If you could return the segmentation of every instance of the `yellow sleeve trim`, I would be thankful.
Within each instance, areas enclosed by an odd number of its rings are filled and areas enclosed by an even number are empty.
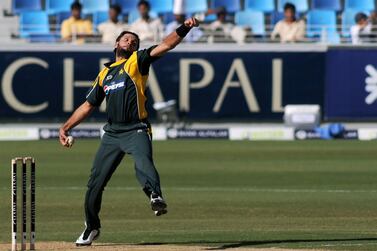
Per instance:
[[[104,68],[99,74],[97,78],[98,78],[98,82],[99,86],[103,86],[103,82],[107,74],[109,69],[108,68]]]

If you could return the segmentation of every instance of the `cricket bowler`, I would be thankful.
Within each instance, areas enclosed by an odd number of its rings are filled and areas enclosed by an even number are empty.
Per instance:
[[[183,24],[170,34],[159,44],[143,50],[139,50],[140,41],[138,35],[129,31],[124,31],[117,37],[114,50],[115,56],[115,62],[107,63],[95,80],[86,97],[86,101],[74,111],[72,115],[62,126],[59,133],[60,143],[67,148],[72,145],[69,141],[69,131],[89,116],[94,109],[99,106],[106,97],[107,124],[103,127],[105,132],[102,138],[100,146],[96,154],[87,186],[85,201],[86,228],[76,241],[76,246],[88,246],[99,237],[101,226],[99,216],[103,190],[125,154],[131,154],[135,162],[136,176],[143,190],[150,200],[150,205],[156,216],[167,214],[167,205],[162,196],[159,175],[154,165],[152,153],[151,130],[146,109],[146,93],[148,74],[151,63],[157,60],[166,53],[177,46],[193,27],[199,27],[198,21],[194,18],[189,18]]]

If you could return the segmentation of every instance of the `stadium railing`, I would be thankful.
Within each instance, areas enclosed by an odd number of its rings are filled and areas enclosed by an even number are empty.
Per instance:
[[[306,37],[301,41],[296,41],[299,43],[314,43],[337,44],[347,44],[351,43],[351,38],[350,31],[351,25],[339,25],[333,26],[311,25],[306,27]],[[60,24],[50,25],[48,32],[32,32],[36,30],[43,30],[41,26],[37,25],[24,25],[19,27],[19,30],[15,30],[15,28],[9,27],[14,42],[46,42],[61,43],[62,41],[60,35]],[[274,27],[273,25],[265,25],[266,31],[262,34],[259,33],[255,34],[251,28],[247,26],[239,26],[244,32],[244,39],[238,43],[276,43],[280,42],[279,38],[271,39],[271,34]],[[195,42],[198,43],[237,43],[236,41],[230,34],[226,34],[220,30],[212,30],[208,24],[203,24],[200,28],[203,32],[202,37]],[[85,36],[85,42],[92,43],[101,43],[101,35],[94,25],[94,33],[90,35]],[[364,36],[364,41],[367,41],[371,43],[377,43],[377,26],[374,26],[367,39]],[[157,31],[156,29],[154,41],[150,42],[160,42],[164,35],[164,31]],[[72,35],[72,43],[76,42],[78,38],[82,38],[82,34],[74,33]],[[127,29],[126,24],[124,29]]]

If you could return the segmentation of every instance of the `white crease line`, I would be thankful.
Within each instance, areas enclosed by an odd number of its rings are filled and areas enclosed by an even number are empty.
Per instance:
[[[352,190],[332,189],[328,190],[316,189],[282,189],[276,188],[278,189],[262,188],[234,188],[230,187],[226,188],[222,187],[161,187],[165,190],[171,191],[192,192],[260,192],[283,193],[377,193],[377,190]],[[38,190],[86,190],[86,187],[72,186],[61,187],[53,186],[45,186],[41,187],[37,187]],[[138,191],[143,189],[140,187],[110,187],[112,186],[106,188],[106,190],[115,190],[134,191]],[[11,188],[5,187],[1,187],[0,190],[8,190]]]
[[[357,246],[372,245],[377,245],[377,242],[369,242],[367,243],[353,243],[345,244],[347,243],[331,244],[323,244],[319,246],[325,247],[329,247],[344,246]]]

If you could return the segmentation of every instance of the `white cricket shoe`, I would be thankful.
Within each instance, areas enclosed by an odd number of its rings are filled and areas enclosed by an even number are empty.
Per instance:
[[[90,246],[94,240],[95,240],[99,237],[100,233],[100,230],[98,229],[91,230],[86,227],[82,234],[80,236],[76,241],[76,246]]]
[[[151,202],[150,200],[152,210],[154,211],[156,216],[159,216],[167,213],[167,205],[164,199],[159,195],[155,193],[152,193],[151,196]]]

